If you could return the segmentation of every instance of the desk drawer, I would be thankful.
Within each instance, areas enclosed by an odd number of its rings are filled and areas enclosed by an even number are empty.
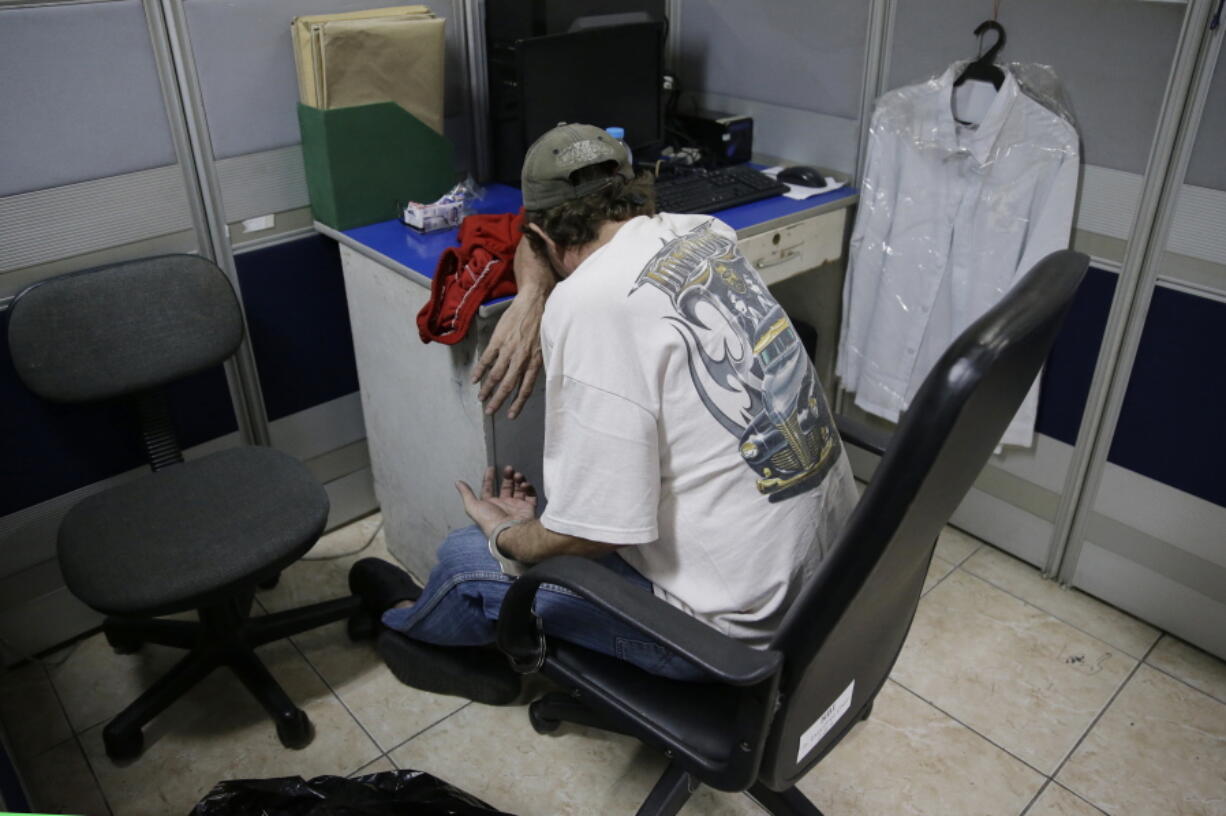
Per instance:
[[[738,240],[740,250],[769,286],[828,262],[837,260],[841,255],[846,214],[846,209],[840,209]]]

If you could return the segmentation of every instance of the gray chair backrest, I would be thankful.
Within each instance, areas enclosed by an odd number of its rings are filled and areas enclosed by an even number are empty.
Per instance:
[[[239,303],[229,282],[216,264],[193,255],[167,255],[74,272],[35,284],[20,293],[10,308],[8,337],[15,370],[28,388],[45,399],[58,402],[84,402],[144,391],[216,365],[232,355],[242,340],[243,326]]]
[[[772,645],[784,653],[781,699],[763,755],[758,778],[778,791],[794,783],[844,736],[887,679],[913,619],[936,538],[981,471],[1042,366],[1088,266],[1088,257],[1064,250],[1048,256],[1023,277],[1000,302],[962,333],[935,365],[906,412],[872,480],[837,543],[787,615]]]

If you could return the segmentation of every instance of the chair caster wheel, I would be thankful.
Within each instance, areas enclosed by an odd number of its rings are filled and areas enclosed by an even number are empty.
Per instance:
[[[108,757],[115,761],[122,761],[134,759],[143,752],[143,734],[141,730],[135,729],[128,731],[114,731],[109,726],[103,729],[103,740],[105,751]]]
[[[347,618],[347,633],[350,640],[354,642],[360,642],[373,639],[378,634],[378,621],[366,611],[361,611]]]
[[[134,636],[103,630],[108,643],[116,654],[131,654],[139,651],[145,643],[139,638]]]
[[[279,573],[257,584],[258,588],[261,590],[269,590],[274,588],[278,585],[280,577],[280,573]]]
[[[537,703],[534,703],[529,706],[529,716],[530,722],[534,730],[539,734],[549,734],[555,732],[559,727],[561,723],[559,720],[550,719],[545,717],[541,714]]]
[[[314,735],[313,725],[304,711],[295,708],[288,718],[277,718],[276,727],[278,738],[284,747],[295,750],[304,748],[312,742]]]
[[[867,721],[871,715],[873,708],[873,703],[869,703],[864,709],[861,715],[861,721]]]

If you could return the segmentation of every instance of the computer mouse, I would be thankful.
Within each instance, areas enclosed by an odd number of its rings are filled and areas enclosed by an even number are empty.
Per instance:
[[[784,183],[814,188],[823,188],[827,186],[825,178],[821,171],[814,167],[798,165],[785,168],[779,172],[777,177],[779,181]]]

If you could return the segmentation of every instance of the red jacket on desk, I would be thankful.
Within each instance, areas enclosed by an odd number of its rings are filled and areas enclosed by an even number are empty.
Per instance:
[[[513,274],[513,260],[520,237],[523,214],[522,210],[515,214],[470,215],[461,222],[458,235],[460,246],[447,248],[440,258],[432,283],[430,299],[416,317],[421,341],[455,344],[464,338],[479,306],[486,300],[515,294],[517,290]]]

